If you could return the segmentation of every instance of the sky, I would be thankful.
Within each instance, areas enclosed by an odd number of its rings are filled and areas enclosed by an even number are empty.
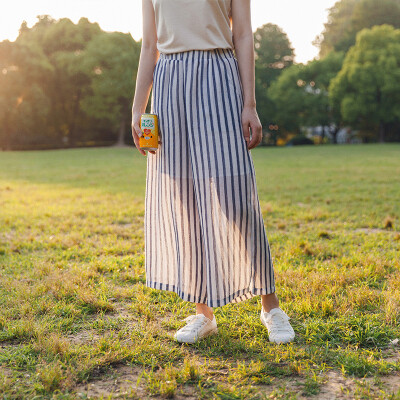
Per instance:
[[[85,16],[92,22],[98,22],[101,28],[106,31],[114,31],[129,32],[136,41],[142,37],[142,21],[141,0],[70,0],[66,1],[48,0],[14,0],[7,2],[6,6],[1,7],[0,20],[0,41],[7,39],[12,41],[16,39],[20,25],[25,20],[29,27],[35,24],[37,15],[47,14],[56,19],[66,17],[77,23],[80,17]],[[312,45],[312,41],[322,32],[327,18],[329,8],[333,6],[336,0],[251,0],[252,25],[253,31],[267,23],[273,23],[278,25],[287,33],[296,55],[295,61],[304,63],[318,56],[318,48]]]

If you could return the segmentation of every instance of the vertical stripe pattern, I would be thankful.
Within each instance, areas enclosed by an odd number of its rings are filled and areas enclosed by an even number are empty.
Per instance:
[[[184,300],[216,307],[245,300],[257,295],[275,293],[274,267],[260,207],[252,157],[244,139],[241,118],[243,107],[243,95],[237,60],[232,49],[213,49],[209,50],[193,50],[176,53],[161,53],[154,70],[151,103],[151,112],[158,115],[160,144],[155,154],[147,153],[147,167],[144,227],[146,286],[157,289],[175,292]]]

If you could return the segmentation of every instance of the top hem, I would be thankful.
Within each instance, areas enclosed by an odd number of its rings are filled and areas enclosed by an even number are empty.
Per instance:
[[[166,53],[160,52],[159,58],[164,59],[183,59],[191,55],[195,58],[200,58],[205,59],[221,57],[230,58],[235,57],[235,53],[233,49],[229,48],[213,48],[215,49],[202,50],[196,49],[173,53]]]
[[[216,47],[200,48],[179,48],[171,50],[160,49],[158,48],[159,53],[162,54],[173,54],[186,52],[193,51],[205,51],[224,50],[229,50],[234,51],[234,47],[230,46],[226,46],[220,47],[214,46]]]

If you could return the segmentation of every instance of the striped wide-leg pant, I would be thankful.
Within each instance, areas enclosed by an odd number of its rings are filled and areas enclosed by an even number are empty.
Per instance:
[[[144,231],[145,235],[145,257],[146,287],[176,292],[183,300],[206,304],[211,307],[222,306],[230,302],[237,303],[257,295],[274,293],[275,289],[273,262],[260,208],[252,157],[244,139],[241,118],[243,106],[243,95],[237,60],[232,49],[215,49],[211,50],[194,50],[170,54],[161,53],[154,70],[151,103],[151,112],[158,115],[160,142],[159,147],[155,154],[147,153],[147,166]]]

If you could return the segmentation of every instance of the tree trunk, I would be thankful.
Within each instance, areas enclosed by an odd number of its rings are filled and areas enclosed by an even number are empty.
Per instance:
[[[125,139],[125,132],[126,122],[124,118],[122,118],[120,122],[120,124],[118,134],[118,139],[115,145],[116,146],[120,147],[125,146],[124,137]]]
[[[379,141],[380,143],[384,143],[385,141],[385,132],[386,128],[384,123],[382,122],[380,122],[379,127]]]
[[[3,150],[12,150],[12,133],[10,128],[9,117],[9,113],[6,113],[2,129],[3,127],[4,137]]]
[[[331,130],[333,144],[337,144],[337,135],[339,131],[340,128],[339,127],[335,127],[335,128],[332,129],[334,130]]]
[[[69,135],[70,139],[70,144],[74,147],[75,147],[78,140],[76,130],[76,123],[79,116],[80,107],[81,91],[80,89],[79,89],[76,96],[75,103],[73,109],[72,121],[70,125]]]
[[[321,138],[321,142],[323,142],[325,138],[326,134],[326,129],[328,129],[328,127],[324,126],[322,127]]]

